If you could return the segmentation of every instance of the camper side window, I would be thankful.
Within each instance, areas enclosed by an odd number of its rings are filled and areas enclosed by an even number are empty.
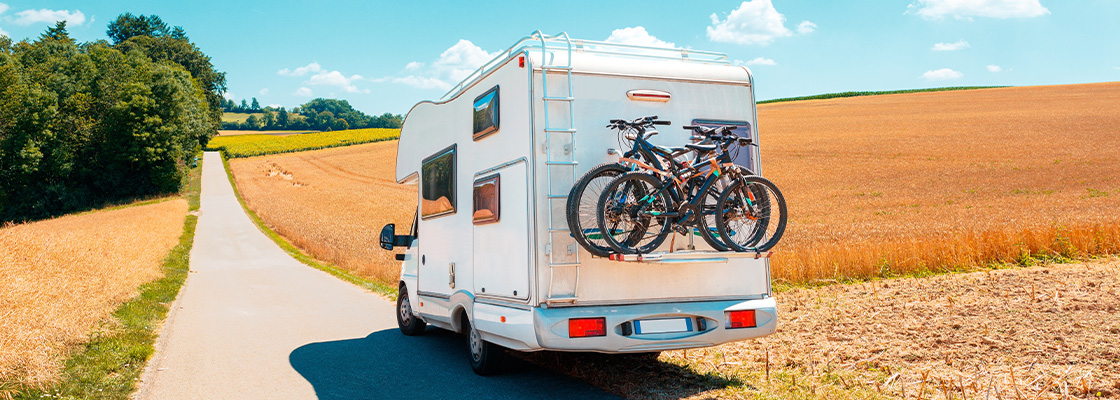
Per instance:
[[[475,99],[473,105],[473,137],[475,141],[479,140],[495,132],[499,129],[500,118],[499,105],[499,86],[495,86]]]
[[[421,204],[421,218],[426,219],[444,215],[454,214],[456,210],[455,185],[456,162],[455,157],[455,145],[448,148],[422,161]]]
[[[500,175],[493,175],[475,181],[474,185],[473,194],[474,207],[473,208],[473,224],[478,225],[498,222],[500,219]]]

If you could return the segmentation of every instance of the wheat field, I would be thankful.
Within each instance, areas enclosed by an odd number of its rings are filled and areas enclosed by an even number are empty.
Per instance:
[[[16,380],[34,386],[53,381],[69,346],[85,341],[91,331],[123,302],[135,296],[140,285],[160,277],[163,259],[178,242],[189,204],[183,198],[158,203],[66,216],[54,219],[0,228],[0,382]]]
[[[396,140],[321,150],[231,160],[229,164],[245,204],[258,215],[264,224],[315,258],[329,262],[363,277],[394,285],[398,278],[400,262],[393,260],[393,254],[378,248],[378,236],[383,225],[394,222],[402,234],[409,231],[415,211],[417,197],[415,185],[397,185],[394,180]]]
[[[800,282],[963,268],[995,262],[1030,262],[1032,257],[1069,257],[1120,252],[1120,82],[1092,84],[1007,88],[876,96],[759,105],[763,172],[781,188],[789,206],[790,222],[784,239],[776,248],[772,271],[775,279]]]

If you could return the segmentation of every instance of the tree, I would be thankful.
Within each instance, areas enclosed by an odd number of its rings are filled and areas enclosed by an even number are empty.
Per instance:
[[[244,99],[242,99],[239,112],[247,112],[248,109],[249,111],[249,106],[246,100]]]
[[[61,20],[56,22],[55,27],[50,28],[41,35],[41,40],[46,39],[73,43],[72,39],[69,36],[66,28],[67,22],[66,20]]]
[[[263,124],[266,129],[277,129],[276,118],[272,112],[266,110],[264,114],[263,120]]]
[[[289,117],[287,111],[282,106],[278,112],[277,119],[277,125],[282,129],[286,129],[289,123]]]
[[[117,17],[115,21],[109,24],[107,32],[108,37],[112,40],[114,45],[120,44],[133,37],[142,36],[157,37],[171,35],[168,27],[159,17],[154,15],[149,17],[143,15],[135,16],[127,12]],[[181,38],[185,39],[185,34],[180,27],[177,27],[177,31],[182,34]]]
[[[252,99],[251,107],[252,111],[259,111],[261,110],[260,105],[258,101],[254,96]]]
[[[250,115],[246,121],[245,120],[245,124],[249,129],[253,130],[256,130],[260,128],[260,121],[257,117],[256,115]]]

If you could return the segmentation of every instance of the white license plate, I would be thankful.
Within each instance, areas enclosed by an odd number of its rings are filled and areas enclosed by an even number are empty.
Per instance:
[[[662,319],[640,320],[634,321],[635,331],[636,334],[649,334],[664,333],[689,332],[693,330],[692,318],[672,318],[670,319]]]

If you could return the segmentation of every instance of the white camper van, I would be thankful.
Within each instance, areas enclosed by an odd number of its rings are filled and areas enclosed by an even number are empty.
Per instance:
[[[656,115],[677,125],[735,125],[757,142],[757,119],[751,71],[728,63],[726,55],[683,49],[655,48],[570,39],[566,34],[550,36],[538,32],[524,38],[479,69],[437,101],[424,101],[414,106],[406,116],[397,150],[396,178],[399,183],[419,185],[417,218],[409,231],[386,225],[381,236],[382,248],[404,247],[397,315],[404,334],[421,333],[426,325],[468,334],[473,369],[480,374],[492,373],[503,350],[534,351],[540,350],[642,353],[710,346],[767,335],[775,331],[777,315],[770,284],[769,253],[717,252],[692,235],[675,234],[654,253],[606,258],[592,256],[575,242],[565,220],[566,198],[574,182],[592,166],[617,160],[624,147],[614,132],[603,127],[611,120]],[[673,145],[688,142],[689,130],[664,128],[652,142]],[[752,171],[761,172],[757,149],[745,157]]]

